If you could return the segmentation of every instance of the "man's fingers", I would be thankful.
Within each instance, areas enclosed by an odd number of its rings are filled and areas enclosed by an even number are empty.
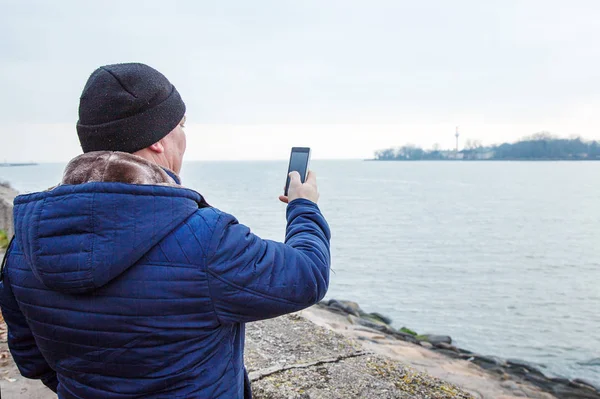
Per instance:
[[[281,195],[280,194],[279,199],[280,201],[287,204],[289,201],[287,196]]]
[[[303,198],[316,203],[319,199],[316,174],[310,170],[307,174],[306,179],[304,184],[302,184],[302,180],[300,175],[297,171],[289,172],[289,177],[290,183],[288,196],[280,196],[280,200],[283,202],[288,203],[298,198]]]

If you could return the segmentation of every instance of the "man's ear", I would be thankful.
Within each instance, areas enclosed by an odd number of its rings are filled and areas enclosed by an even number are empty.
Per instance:
[[[150,150],[154,152],[159,154],[164,153],[165,150],[161,139],[161,141],[155,143],[148,147]]]

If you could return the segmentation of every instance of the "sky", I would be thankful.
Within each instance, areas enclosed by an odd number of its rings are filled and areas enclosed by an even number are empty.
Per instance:
[[[438,143],[444,148],[453,147],[455,126],[459,126],[462,141],[476,139],[488,144],[510,141],[541,131],[600,140],[600,3],[596,0],[505,0],[501,1],[461,0],[244,0],[98,1],[64,0],[58,1],[0,0],[0,162],[46,161],[64,162],[81,153],[75,129],[80,94],[89,75],[101,65],[123,62],[143,62],[161,71],[177,88],[187,105],[188,160],[286,159],[292,146],[311,146],[314,159],[370,158],[377,149],[410,143],[429,148]]]

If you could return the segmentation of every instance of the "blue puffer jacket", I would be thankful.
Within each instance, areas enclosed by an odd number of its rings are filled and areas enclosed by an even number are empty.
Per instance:
[[[62,398],[92,399],[97,398],[239,398],[248,397],[247,376],[243,365],[244,323],[269,318],[303,309],[319,301],[326,294],[329,278],[329,228],[317,205],[307,200],[296,200],[287,206],[287,228],[285,244],[261,239],[231,216],[207,205],[197,192],[172,185],[131,184],[116,182],[90,182],[85,184],[61,185],[49,191],[16,197],[14,210],[16,237],[9,250],[0,288],[0,305],[9,330],[9,348],[24,377],[40,379]]]

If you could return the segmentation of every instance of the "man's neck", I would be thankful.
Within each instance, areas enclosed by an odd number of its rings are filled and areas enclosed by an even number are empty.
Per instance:
[[[172,168],[167,159],[164,155],[164,153],[156,153],[146,148],[133,153],[132,155],[135,155],[155,164],[165,169],[172,170]]]
[[[173,169],[164,155],[164,153],[156,153],[152,151],[147,148],[141,150],[132,154],[140,157],[161,167],[170,177],[174,179],[177,184],[181,185],[181,180],[178,175]]]

